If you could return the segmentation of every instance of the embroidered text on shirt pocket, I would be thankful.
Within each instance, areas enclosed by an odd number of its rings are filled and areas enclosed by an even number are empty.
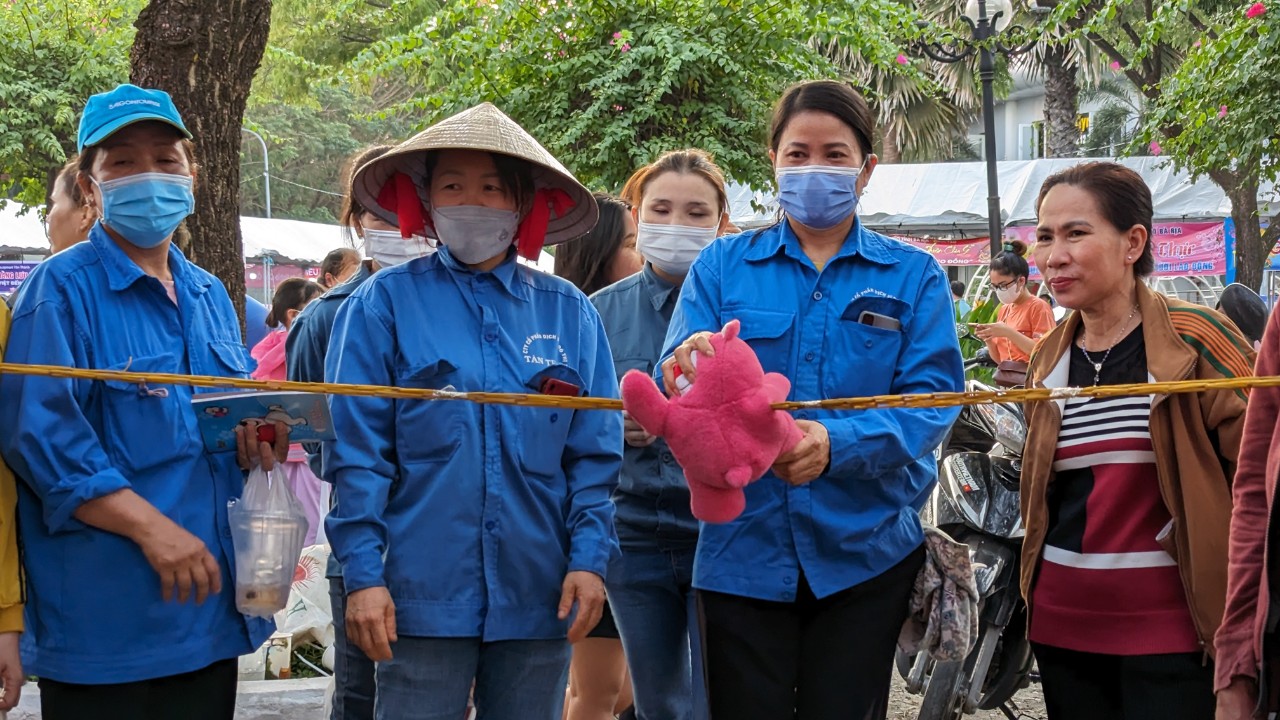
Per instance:
[[[445,462],[452,458],[458,449],[466,423],[472,420],[473,412],[478,413],[478,407],[466,402],[450,400],[397,400],[396,447],[399,463],[403,465],[432,462]],[[443,390],[457,379],[457,367],[445,358],[434,362],[397,368],[397,387]]]
[[[194,430],[195,416],[189,405],[190,392],[183,388],[154,386],[135,382],[103,381],[104,390],[102,396],[105,419],[105,448],[114,465],[121,469],[127,478],[173,462],[187,453],[190,444],[197,435]],[[180,373],[178,358],[171,353],[137,358],[110,364],[104,369],[152,373]]]
[[[823,371],[824,395],[829,398],[884,394],[890,392],[903,342],[905,329],[910,321],[910,306],[898,299],[878,296],[864,296],[852,300],[846,307],[839,320],[827,335]],[[902,329],[893,330],[860,323],[863,312],[870,312],[898,320]]]
[[[545,477],[555,477],[561,472],[564,449],[575,411],[561,408],[517,407],[515,415],[519,424],[512,434],[520,439],[520,464],[528,472]],[[580,374],[569,365],[557,364],[540,368],[525,379],[525,392],[539,393],[544,380],[551,378],[579,388],[585,393],[587,389]]]
[[[792,353],[792,332],[795,316],[791,313],[755,308],[739,307],[737,308],[725,308],[722,312],[722,316],[726,321],[736,319],[740,321],[739,337],[747,342],[756,354],[765,372],[776,372],[785,374],[789,372]]]

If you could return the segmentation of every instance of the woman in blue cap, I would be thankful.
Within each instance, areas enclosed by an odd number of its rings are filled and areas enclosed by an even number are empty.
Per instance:
[[[480,720],[560,720],[571,641],[582,638],[600,618],[606,569],[617,552],[610,498],[622,460],[622,423],[620,413],[471,403],[333,397],[331,407],[338,440],[325,446],[324,472],[335,484],[337,504],[325,525],[346,583],[346,635],[377,663],[377,719],[455,720],[462,715],[473,681]],[[429,220],[442,245],[437,253],[377,272],[340,306],[326,362],[326,380],[420,388],[617,397],[617,380],[601,319],[586,297],[569,283],[518,264],[516,254],[536,259],[544,243],[562,242],[590,231],[599,214],[591,195],[526,132],[492,105],[483,104],[432,126],[359,170],[354,184],[362,205],[394,220],[404,238],[421,233]]]
[[[28,578],[27,671],[38,676],[45,720],[96,718],[229,720],[234,714],[238,656],[256,649],[272,630],[269,622],[246,618],[236,610],[232,585],[233,551],[226,504],[241,493],[245,469],[258,462],[269,466],[287,451],[287,431],[279,425],[277,447],[242,440],[236,455],[205,452],[191,407],[192,389],[180,386],[0,375],[0,426],[15,429],[0,439],[0,451],[20,479],[19,517]],[[87,240],[43,262],[21,287],[16,299],[6,361],[82,368],[244,377],[247,359],[234,310],[221,282],[189,261],[170,241],[175,229],[192,210],[196,168],[190,136],[168,94],[124,84],[88,100],[79,129],[80,189],[99,217]]]

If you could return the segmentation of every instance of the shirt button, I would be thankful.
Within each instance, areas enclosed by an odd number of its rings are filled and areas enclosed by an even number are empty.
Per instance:
[[[487,342],[494,342],[496,339],[496,333],[487,333],[483,336]]]
[[[496,526],[496,521],[489,521],[485,523],[485,529],[492,531]]]
[[[664,452],[661,457],[662,461],[669,464],[674,461],[673,455],[668,452]]]
[[[872,340],[866,340],[864,344],[866,348],[872,348],[874,344]]]
[[[804,357],[805,361],[809,362],[813,361],[815,357],[815,353],[811,352],[807,352]]]
[[[785,576],[783,579],[785,584],[790,585],[794,584],[795,581],[793,577],[789,576]]]
[[[815,291],[812,296],[814,301],[820,301],[823,297],[822,291]]]

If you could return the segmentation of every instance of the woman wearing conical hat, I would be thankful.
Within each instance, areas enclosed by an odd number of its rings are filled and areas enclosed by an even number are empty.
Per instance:
[[[335,396],[330,403],[338,439],[327,451],[324,475],[336,485],[338,504],[327,521],[328,537],[345,570],[347,635],[377,663],[377,718],[455,719],[463,713],[473,680],[480,719],[559,720],[570,644],[583,636],[599,618],[606,567],[617,550],[610,497],[620,467],[622,426],[619,413],[474,404],[461,401],[412,401]],[[440,122],[358,170],[355,183],[358,199],[395,222],[404,236],[431,234],[441,242],[439,252],[381,271],[351,295],[338,314],[325,372],[328,381],[421,388],[616,397],[617,383],[600,317],[584,296],[567,282],[517,264],[516,256],[537,257],[542,247],[581,236],[594,225],[598,212],[590,194],[540,144],[492,105],[484,104]]]

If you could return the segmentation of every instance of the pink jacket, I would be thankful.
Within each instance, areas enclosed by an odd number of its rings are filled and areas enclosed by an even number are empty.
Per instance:
[[[285,359],[285,348],[288,331],[282,329],[269,332],[251,351],[251,356],[258,362],[257,369],[250,375],[254,380],[276,380],[283,381],[287,379],[287,375]]]
[[[1233,491],[1233,508],[1229,539],[1227,601],[1223,620],[1215,636],[1216,660],[1215,691],[1223,689],[1236,677],[1258,679],[1260,670],[1262,642],[1270,599],[1264,571],[1269,550],[1266,541],[1280,464],[1280,387],[1259,388],[1250,392]],[[1260,377],[1280,375],[1280,313],[1272,312],[1255,365],[1255,374]]]

